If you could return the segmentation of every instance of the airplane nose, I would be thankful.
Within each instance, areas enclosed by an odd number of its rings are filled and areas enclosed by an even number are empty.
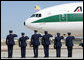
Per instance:
[[[25,23],[24,21],[24,25],[25,27]]]

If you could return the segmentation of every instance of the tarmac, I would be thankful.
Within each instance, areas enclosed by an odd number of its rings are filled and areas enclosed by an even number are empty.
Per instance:
[[[49,58],[44,58],[44,51],[42,46],[39,47],[38,54],[38,58],[33,58],[33,56],[34,56],[32,47],[27,47],[26,50],[26,58],[21,58],[21,54],[20,47],[16,46],[14,46],[13,54],[13,58],[7,58],[8,54],[8,52],[6,51],[1,51],[1,59],[83,59],[83,48],[79,46],[77,47],[76,45],[73,49],[73,53],[71,58],[69,58],[67,57],[68,53],[67,48],[64,46],[62,46],[61,53],[61,57],[59,58],[56,57],[56,50],[52,47],[54,46],[50,46],[49,53]]]

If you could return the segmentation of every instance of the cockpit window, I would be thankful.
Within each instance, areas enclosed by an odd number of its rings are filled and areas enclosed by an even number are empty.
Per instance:
[[[41,17],[41,14],[39,14],[39,17]]]
[[[41,17],[41,14],[34,14],[30,17]]]
[[[36,17],[39,17],[39,14],[36,14]]]
[[[35,17],[35,14],[34,14],[30,17]]]

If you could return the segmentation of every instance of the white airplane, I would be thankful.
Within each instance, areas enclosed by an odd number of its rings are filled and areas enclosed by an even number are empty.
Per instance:
[[[73,35],[79,37],[79,36],[83,36],[83,2],[79,2],[81,3],[70,3],[58,5],[51,7],[40,10],[32,15],[31,17],[27,19],[24,23],[25,26],[33,30],[35,30],[35,29],[39,31],[41,33],[42,33],[46,30],[47,31],[51,34],[56,35],[57,32],[60,32],[62,34],[67,34],[67,32],[71,32],[72,34]]]

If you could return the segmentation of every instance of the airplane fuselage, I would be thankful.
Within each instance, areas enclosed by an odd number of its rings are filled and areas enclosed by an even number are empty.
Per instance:
[[[78,36],[83,36],[83,3],[70,3],[68,4],[64,4],[51,7],[41,10],[35,13],[35,15],[32,15],[34,16],[25,21],[25,25],[29,28],[33,30],[37,29],[38,31],[42,33],[46,30],[49,31],[50,34],[56,35],[57,32],[60,32],[62,34],[66,34],[67,32],[71,32],[73,35]]]

